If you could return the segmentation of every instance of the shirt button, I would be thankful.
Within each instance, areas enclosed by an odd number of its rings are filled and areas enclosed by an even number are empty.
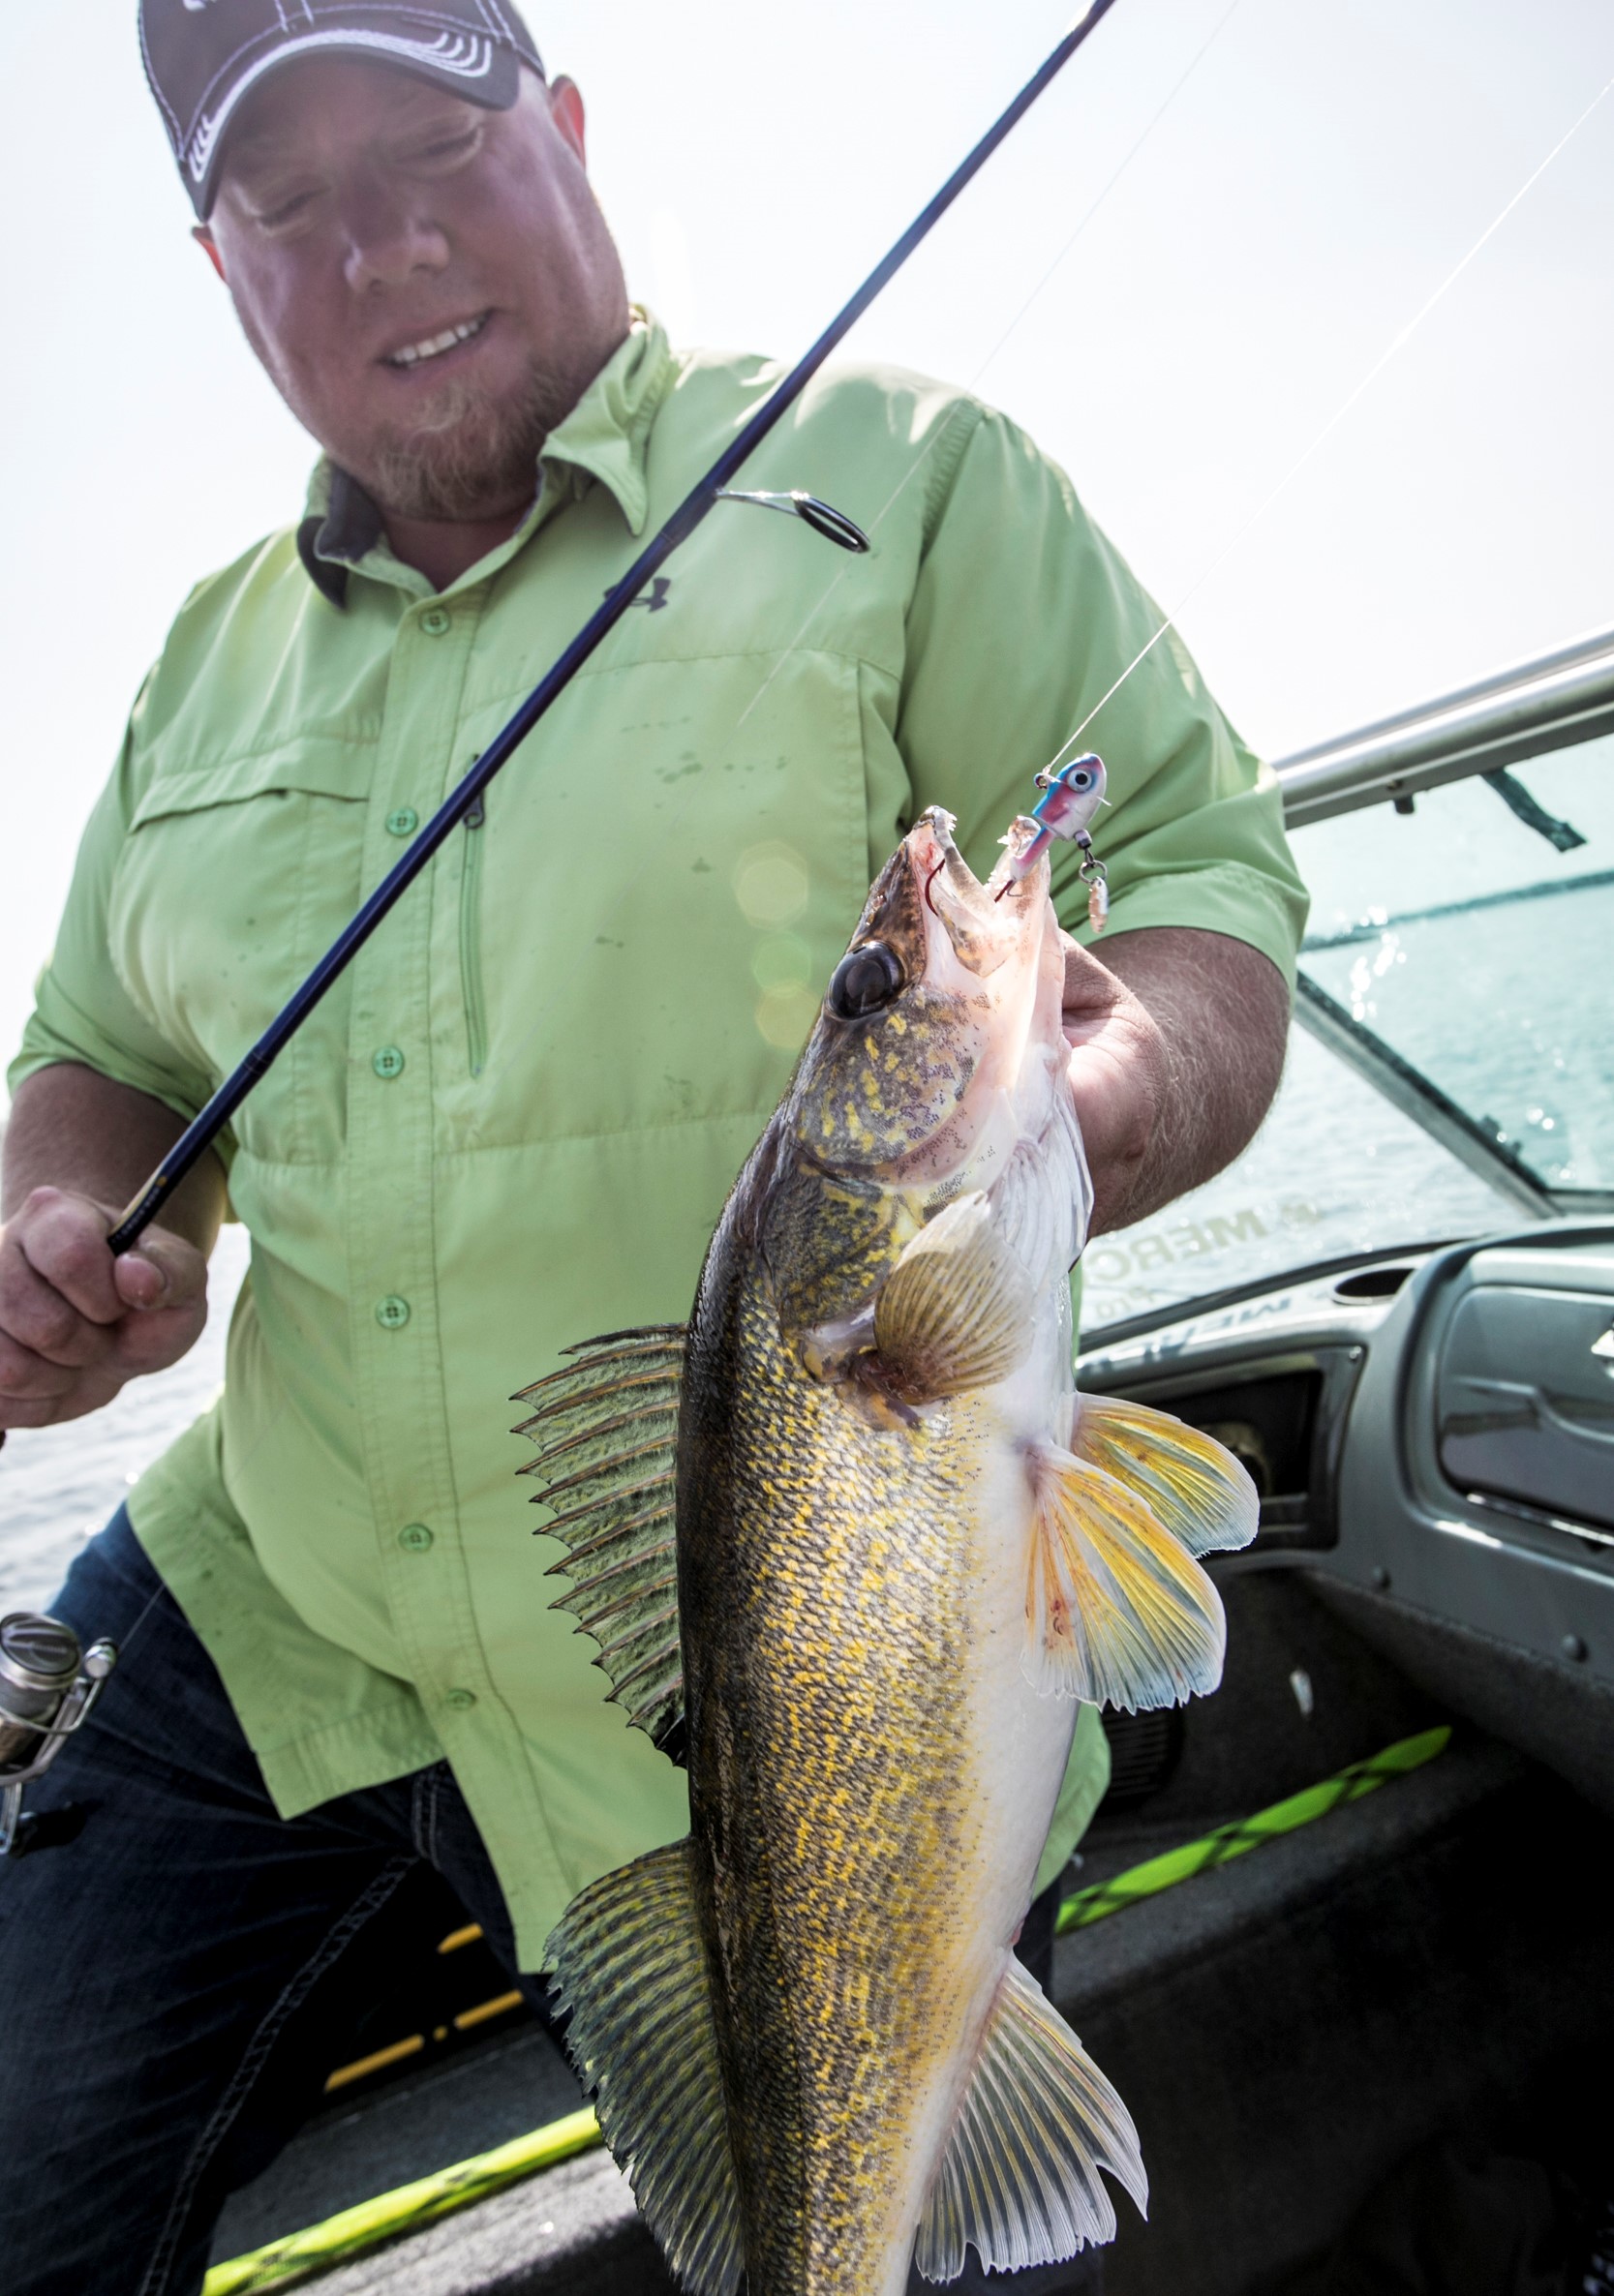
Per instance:
[[[423,1553],[430,1549],[434,1543],[434,1534],[428,1526],[422,1524],[415,1523],[405,1526],[398,1534],[400,1545],[411,1552]]]
[[[477,1704],[475,1693],[467,1688],[457,1687],[447,1691],[445,1695],[445,1704],[451,1708],[457,1710],[468,1710]]]
[[[443,634],[450,628],[451,616],[442,608],[432,608],[421,616],[420,628],[427,634],[435,637]]]
[[[411,1310],[409,1302],[398,1295],[387,1295],[378,1302],[375,1311],[377,1322],[386,1329],[400,1329],[410,1321]]]
[[[413,807],[404,806],[394,810],[387,815],[384,826],[388,833],[400,838],[411,836],[419,826],[419,815]]]
[[[373,1070],[377,1076],[384,1080],[391,1080],[403,1072],[406,1063],[402,1050],[394,1045],[383,1045],[374,1053],[372,1061]]]

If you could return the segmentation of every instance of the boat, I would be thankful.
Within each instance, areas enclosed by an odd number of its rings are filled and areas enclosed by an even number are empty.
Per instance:
[[[1342,736],[1278,766],[1298,861],[1318,898],[1302,962],[1290,1077],[1253,1148],[1208,1188],[1088,1254],[1081,1386],[1159,1405],[1214,1433],[1245,1461],[1262,1494],[1261,1532],[1248,1552],[1212,1560],[1230,1620],[1224,1686],[1186,1713],[1111,1717],[1112,1789],[1067,1879],[1052,1993],[1135,2112],[1153,2187],[1147,2225],[1128,2214],[1105,2268],[1111,2296],[1305,2296],[1384,2283],[1349,2272],[1382,2241],[1482,2188],[1525,2211],[1518,2254],[1557,2242],[1568,2286],[1614,2286],[1605,2069],[1614,2037],[1606,1877],[1614,1863],[1614,1075],[1607,1028],[1614,965],[1614,631],[1606,631]],[[325,2296],[468,2296],[551,2288],[638,2296],[672,2286],[563,2060],[440,1882],[424,1876],[326,1981],[302,2132],[225,2211],[208,2296],[313,2281]],[[1482,2260],[1427,2286],[1507,2287],[1499,2229]]]

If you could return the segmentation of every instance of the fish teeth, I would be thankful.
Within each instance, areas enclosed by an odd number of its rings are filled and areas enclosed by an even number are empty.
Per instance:
[[[435,357],[480,333],[487,322],[488,314],[484,313],[476,318],[459,323],[431,338],[405,347],[387,356],[387,363],[397,368],[407,370],[424,361]]]

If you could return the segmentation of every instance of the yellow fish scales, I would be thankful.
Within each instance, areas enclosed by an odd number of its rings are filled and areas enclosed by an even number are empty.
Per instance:
[[[980,887],[936,811],[915,827],[875,885],[790,1089],[728,1201],[688,1324],[592,1341],[525,1396],[576,1613],[631,1718],[689,1769],[690,1836],[590,1886],[550,1943],[571,2047],[610,2142],[677,2274],[706,2295],[898,2296],[913,2263],[937,2281],[958,2277],[969,2244],[996,2270],[1062,2259],[1115,2231],[1106,2169],[1143,2206],[1146,2183],[1126,2108],[1013,1953],[1083,1698],[1137,1709],[1214,1688],[1224,1644],[1220,1603],[1197,1557],[1254,1534],[1254,1490],[1219,1447],[1158,1412],[1077,1398],[1066,1273],[1084,1243],[1091,1193],[1064,1074],[1063,944],[1048,897],[1046,865]]]

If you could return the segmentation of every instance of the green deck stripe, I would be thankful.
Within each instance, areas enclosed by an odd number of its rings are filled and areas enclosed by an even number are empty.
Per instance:
[[[1399,1742],[1267,1808],[1073,1894],[1061,1904],[1055,1934],[1066,1934],[1256,1849],[1264,1842],[1286,1834],[1419,1767],[1438,1756],[1449,1742],[1451,1729],[1443,1725]]]
[[[206,2275],[203,2296],[255,2296],[259,2290],[289,2287],[381,2243],[420,2228],[598,2144],[601,2136],[594,2112],[586,2108],[493,2150],[348,2210],[316,2226],[217,2266]],[[1263,1811],[1075,1893],[1061,1904],[1056,1933],[1078,1929],[1261,1846],[1425,1764],[1446,1749],[1450,1728],[1439,1727],[1404,1740]]]
[[[287,2286],[389,2239],[419,2228],[600,2143],[600,2131],[593,2109],[585,2108],[498,2148],[336,2215],[320,2224],[212,2268],[205,2278],[203,2296],[246,2296],[246,2292]]]

